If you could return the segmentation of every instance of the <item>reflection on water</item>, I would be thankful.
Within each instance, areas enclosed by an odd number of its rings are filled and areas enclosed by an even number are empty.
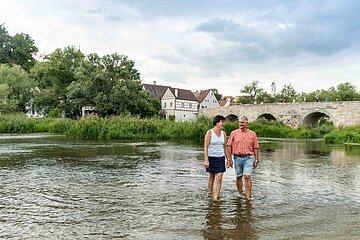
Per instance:
[[[38,134],[22,135],[0,135],[0,239],[187,239],[356,239],[360,234],[358,223],[360,219],[360,154],[355,146],[335,146],[325,145],[322,141],[270,140],[262,141],[260,145],[260,167],[254,172],[253,183],[254,199],[250,202],[236,196],[235,178],[234,169],[228,169],[224,176],[220,202],[213,201],[207,195],[207,175],[203,167],[203,154],[202,143],[184,142],[75,141],[56,136]]]
[[[228,204],[223,203],[209,199],[207,211],[206,216],[206,226],[203,232],[203,238],[207,240],[224,239],[258,239],[255,232],[254,219],[252,215],[252,202],[246,201],[240,198],[235,198],[230,201],[227,206],[224,206]]]

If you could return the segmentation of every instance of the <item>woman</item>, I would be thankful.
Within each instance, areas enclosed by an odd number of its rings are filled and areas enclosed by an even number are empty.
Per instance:
[[[233,166],[229,159],[231,159],[227,156],[226,145],[226,133],[222,129],[225,122],[225,118],[220,115],[216,115],[213,120],[213,128],[207,131],[204,141],[204,148],[205,160],[204,165],[208,173],[209,171],[208,189],[210,194],[213,194],[213,198],[215,200],[219,200],[220,191],[221,187],[223,174],[226,170],[225,165],[225,155],[227,160],[227,167]],[[213,193],[214,183],[215,179],[216,181],[215,188]]]

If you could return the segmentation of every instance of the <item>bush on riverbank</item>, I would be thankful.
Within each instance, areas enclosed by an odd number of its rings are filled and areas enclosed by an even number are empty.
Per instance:
[[[201,117],[195,122],[176,122],[169,120],[161,120],[156,118],[148,119],[141,119],[136,117],[124,116],[118,116],[110,118],[102,118],[95,116],[89,116],[76,120],[57,118],[29,118],[24,115],[0,115],[0,133],[40,133],[44,132],[55,133],[62,133],[70,137],[92,139],[175,139],[203,139],[206,131],[212,127],[211,119],[206,117]],[[360,143],[360,126],[342,128],[333,130],[333,126],[329,125],[325,126],[321,125],[314,129],[303,128],[295,129],[288,127],[281,123],[273,121],[257,121],[249,124],[250,129],[254,130],[259,137],[286,138],[319,138],[323,136],[327,143]],[[228,122],[224,125],[224,129],[229,135],[231,131],[238,128],[238,122]]]
[[[324,136],[324,139],[326,143],[336,144],[347,143],[360,143],[360,124],[356,126],[339,128],[332,131]]]
[[[176,122],[169,120],[161,120],[156,118],[148,119],[143,119],[127,116],[122,116],[103,119],[95,116],[91,116],[82,118],[75,122],[66,133],[66,135],[72,137],[100,139],[201,139],[209,128],[209,125],[200,120],[195,123],[187,122]]]
[[[70,119],[52,118],[28,118],[27,116],[18,114],[19,115],[0,115],[0,133],[41,133],[45,132],[54,133],[65,133],[70,127],[74,121]]]
[[[249,128],[254,131],[255,131],[258,137],[262,137],[283,138],[299,138],[303,139],[312,138],[320,138],[322,135],[318,130],[314,129],[310,129],[302,127],[298,129],[294,129],[287,126],[279,122],[273,121],[257,121],[249,123]],[[224,129],[227,133],[229,135],[231,131],[238,128],[238,122],[230,122],[225,124]]]

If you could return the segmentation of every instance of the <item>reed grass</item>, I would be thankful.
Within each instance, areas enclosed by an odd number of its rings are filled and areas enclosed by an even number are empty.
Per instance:
[[[56,118],[28,118],[27,116],[20,114],[13,115],[0,115],[0,133],[41,133],[45,132],[54,133],[64,133],[67,131],[74,121],[75,120]]]
[[[135,117],[124,116],[107,118],[103,119],[96,116],[89,116],[76,121],[66,133],[67,136],[72,137],[84,138],[101,139],[198,139],[203,138],[209,127],[206,123],[199,121],[195,123],[189,122],[176,122],[168,120],[161,120],[156,118],[146,119],[142,119]]]
[[[326,143],[334,144],[349,143],[356,143],[360,144],[360,125],[356,125],[358,126],[344,127],[335,129],[329,133],[324,136],[324,139]]]
[[[176,122],[169,120],[161,120],[157,118],[143,119],[137,117],[125,116],[119,116],[108,118],[102,118],[95,116],[90,116],[75,120],[59,118],[29,118],[24,115],[0,115],[0,133],[41,133],[45,132],[54,133],[62,133],[69,137],[88,139],[167,139],[172,140],[195,139],[199,140],[204,138],[206,131],[212,128],[212,122],[210,118],[205,117],[201,117],[195,122]],[[286,138],[317,138],[324,137],[326,143],[360,143],[360,126],[348,127],[335,129],[332,125],[319,126],[314,129],[303,128],[293,129],[279,122],[267,121],[257,121],[249,124],[249,128],[256,132],[259,137]],[[238,128],[238,122],[228,122],[223,125],[228,137],[232,131]]]

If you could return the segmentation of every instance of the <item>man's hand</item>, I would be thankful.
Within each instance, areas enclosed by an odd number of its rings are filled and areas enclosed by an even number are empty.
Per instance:
[[[254,169],[258,166],[259,162],[258,160],[257,160],[253,162],[253,169]]]
[[[231,167],[232,169],[233,165],[233,161],[232,158],[228,158],[226,164],[227,168]]]

